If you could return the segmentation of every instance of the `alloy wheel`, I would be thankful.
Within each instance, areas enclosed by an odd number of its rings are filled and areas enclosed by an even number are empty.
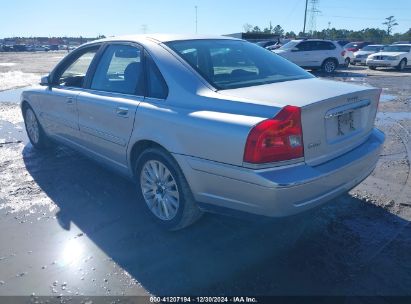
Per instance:
[[[142,168],[140,178],[140,185],[144,199],[151,212],[159,219],[168,221],[173,219],[176,215],[178,211],[180,203],[180,196],[175,178],[165,164],[157,160],[148,160]]]
[[[25,116],[25,122],[28,135],[33,143],[36,144],[39,142],[40,132],[40,131],[37,119],[32,109],[28,108],[26,111]]]

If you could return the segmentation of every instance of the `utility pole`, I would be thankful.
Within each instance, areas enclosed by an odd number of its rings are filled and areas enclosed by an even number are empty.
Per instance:
[[[198,8],[196,4],[195,9],[195,32],[197,35],[198,31]]]
[[[306,24],[307,11],[308,5],[308,0],[306,0],[305,7],[304,22],[303,31],[303,35],[305,34]]]

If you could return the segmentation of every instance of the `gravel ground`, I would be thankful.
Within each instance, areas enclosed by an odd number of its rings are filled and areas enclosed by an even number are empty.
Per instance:
[[[362,67],[352,67],[334,74],[334,79],[379,87],[383,89],[376,125],[386,133],[386,142],[379,162],[373,174],[351,192],[336,199],[323,207],[295,217],[279,220],[259,219],[258,221],[213,215],[207,215],[198,223],[188,229],[174,233],[161,231],[149,218],[142,202],[138,202],[131,183],[109,172],[68,148],[58,147],[42,155],[31,148],[24,131],[21,115],[12,92],[0,92],[0,232],[0,295],[116,295],[235,295],[239,294],[258,295],[411,295],[411,179],[410,175],[411,89],[411,71],[397,72],[392,70],[370,71]],[[5,54],[0,53],[0,75],[7,73],[45,74],[65,53]],[[33,79],[23,82],[7,78],[9,88],[35,83]],[[17,63],[8,66],[1,63]]]

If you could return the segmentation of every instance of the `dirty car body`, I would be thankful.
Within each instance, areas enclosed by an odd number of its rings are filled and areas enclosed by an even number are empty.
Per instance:
[[[156,220],[170,229],[178,229],[192,223],[203,210],[233,210],[274,217],[289,216],[322,204],[351,189],[368,176],[374,170],[385,136],[373,126],[380,94],[378,89],[319,79],[277,55],[245,41],[223,37],[153,35],[149,36],[133,36],[105,39],[83,45],[71,53],[42,81],[43,85],[23,92],[21,104],[29,137],[34,146],[39,146],[35,135],[67,145],[135,180],[139,191]],[[36,120],[39,130],[35,134]]]

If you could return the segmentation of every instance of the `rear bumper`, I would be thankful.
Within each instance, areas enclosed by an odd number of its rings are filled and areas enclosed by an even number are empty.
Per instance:
[[[303,162],[294,165],[260,170],[255,170],[218,163],[202,159],[180,155],[174,155],[181,167],[192,190],[195,199],[203,205],[209,207],[228,208],[260,215],[275,217],[281,217],[296,214],[322,204],[353,188],[368,176],[375,169],[384,140],[384,134],[375,128],[366,141],[356,148],[332,160],[317,166],[309,166]]]

